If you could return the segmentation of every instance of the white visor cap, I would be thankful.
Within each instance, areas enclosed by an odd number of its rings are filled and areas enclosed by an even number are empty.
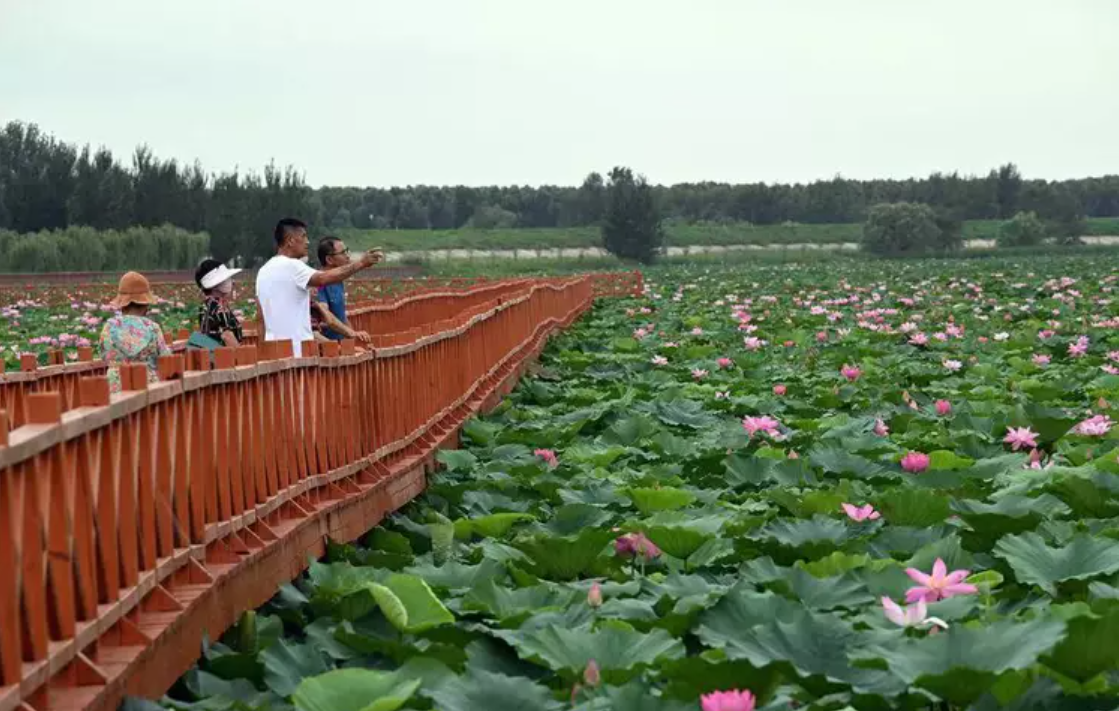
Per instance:
[[[211,289],[231,278],[243,270],[239,268],[235,269],[231,269],[222,264],[204,275],[201,280],[201,286],[205,289]]]

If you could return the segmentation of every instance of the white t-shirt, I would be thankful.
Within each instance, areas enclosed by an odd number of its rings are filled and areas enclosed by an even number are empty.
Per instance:
[[[265,340],[290,340],[293,344],[293,353],[298,357],[301,353],[301,342],[313,339],[310,314],[310,294],[308,283],[315,270],[302,261],[278,254],[272,258],[257,272],[256,289],[266,328]]]

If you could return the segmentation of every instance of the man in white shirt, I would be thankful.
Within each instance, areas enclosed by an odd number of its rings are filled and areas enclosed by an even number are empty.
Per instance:
[[[322,271],[315,270],[303,261],[308,255],[309,241],[305,222],[292,218],[284,218],[278,222],[274,232],[278,252],[258,272],[256,282],[257,296],[265,328],[265,340],[290,340],[293,344],[293,352],[297,357],[301,355],[301,343],[314,338],[311,325],[310,298],[311,289],[342,281],[382,260],[380,250],[367,251],[358,259],[340,267]]]

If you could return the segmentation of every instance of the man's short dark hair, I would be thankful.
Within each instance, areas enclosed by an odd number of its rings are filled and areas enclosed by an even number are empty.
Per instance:
[[[206,258],[200,262],[195,271],[195,280],[197,285],[205,294],[209,294],[211,290],[207,289],[202,286],[202,278],[211,271],[222,265],[222,262],[213,258]]]
[[[333,236],[324,236],[319,240],[317,248],[317,254],[320,264],[325,267],[327,258],[333,254],[337,245],[341,240]]]
[[[301,229],[306,230],[308,225],[299,219],[293,218],[282,218],[277,224],[274,231],[274,239],[277,247],[282,246],[287,236]]]

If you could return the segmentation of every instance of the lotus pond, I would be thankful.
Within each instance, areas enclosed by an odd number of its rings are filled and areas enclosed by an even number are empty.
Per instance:
[[[1119,704],[1119,478],[1112,402],[1119,402],[1118,260],[1061,258],[1030,262],[916,262],[651,271],[645,298],[604,302],[549,346],[532,375],[492,414],[466,424],[461,450],[443,452],[426,494],[353,545],[332,545],[329,556],[203,651],[198,663],[161,702],[173,708],[361,711],[434,708],[440,711],[854,709],[1115,709]]]

